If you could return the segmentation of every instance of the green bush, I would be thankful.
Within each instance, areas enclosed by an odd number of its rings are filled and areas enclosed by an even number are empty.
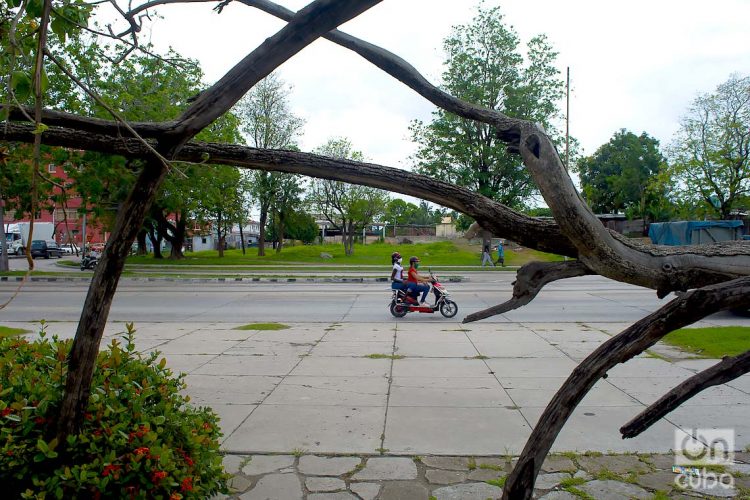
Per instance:
[[[206,498],[217,492],[225,492],[227,477],[223,470],[218,440],[221,435],[217,416],[208,408],[195,408],[188,404],[189,398],[179,393],[185,386],[182,375],[174,376],[157,353],[140,355],[133,344],[134,328],[129,324],[121,342],[115,339],[99,356],[93,379],[90,398],[81,432],[68,437],[66,443],[58,443],[55,435],[66,372],[66,358],[72,342],[46,338],[43,325],[39,340],[32,342],[17,338],[0,339],[0,482],[4,498]]]

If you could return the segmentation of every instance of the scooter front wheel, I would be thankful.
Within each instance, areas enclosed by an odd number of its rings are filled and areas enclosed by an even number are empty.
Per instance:
[[[458,307],[456,303],[450,300],[446,299],[440,305],[440,311],[443,316],[447,318],[451,318],[455,316],[458,311]]]
[[[392,301],[390,305],[390,311],[393,316],[398,318],[403,317],[407,314],[408,308],[405,306],[396,302],[397,301]]]

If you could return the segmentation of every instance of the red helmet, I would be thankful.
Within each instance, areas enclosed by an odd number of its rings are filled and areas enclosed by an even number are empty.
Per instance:
[[[401,254],[398,252],[393,252],[392,255],[392,262],[396,262],[397,260],[401,258]]]

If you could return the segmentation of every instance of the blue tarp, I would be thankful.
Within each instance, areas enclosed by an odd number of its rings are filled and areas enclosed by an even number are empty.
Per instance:
[[[717,229],[721,230],[731,237],[723,238],[726,240],[733,240],[741,237],[741,228],[744,224],[739,220],[725,220],[723,221],[686,221],[659,223],[652,223],[649,227],[649,237],[654,244],[667,245],[686,245],[702,243],[706,243],[708,241],[693,241],[693,237],[694,231]]]

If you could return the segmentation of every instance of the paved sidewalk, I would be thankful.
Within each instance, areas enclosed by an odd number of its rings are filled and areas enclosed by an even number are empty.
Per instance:
[[[349,498],[376,498],[352,489],[354,470],[377,463],[372,456],[404,457],[410,471],[418,470],[416,477],[408,477],[437,498],[475,498],[467,493],[435,494],[441,482],[472,483],[470,468],[452,473],[428,472],[434,468],[412,460],[416,456],[474,457],[478,464],[481,458],[518,455],[548,401],[579,361],[612,335],[628,325],[617,323],[492,323],[463,325],[457,322],[423,323],[409,319],[378,323],[297,323],[282,331],[236,330],[233,323],[137,323],[136,344],[143,351],[159,349],[173,369],[187,373],[188,392],[195,404],[209,405],[220,415],[224,438],[222,445],[240,476],[242,498],[265,498],[258,491],[288,483],[294,494],[277,493],[273,498]],[[668,390],[716,361],[684,359],[685,355],[664,345],[611,370],[607,379],[599,382],[578,408],[554,445],[553,452],[668,453],[692,428],[734,428],[736,449],[743,450],[750,445],[750,375],[708,390],[693,399],[635,439],[621,440],[617,429]],[[332,473],[320,475],[339,479],[307,481],[304,466],[310,456],[355,456]],[[266,461],[276,464],[262,474],[238,466],[245,456],[254,456],[250,464]],[[48,323],[48,332],[71,337],[75,323]],[[112,323],[107,326],[107,338],[123,330],[123,324]],[[385,483],[399,477],[380,477],[376,483],[385,490]],[[423,495],[381,496],[377,498],[418,498]],[[494,496],[482,489],[479,499]],[[266,473],[285,478],[264,479]],[[342,489],[339,493],[313,494]]]

